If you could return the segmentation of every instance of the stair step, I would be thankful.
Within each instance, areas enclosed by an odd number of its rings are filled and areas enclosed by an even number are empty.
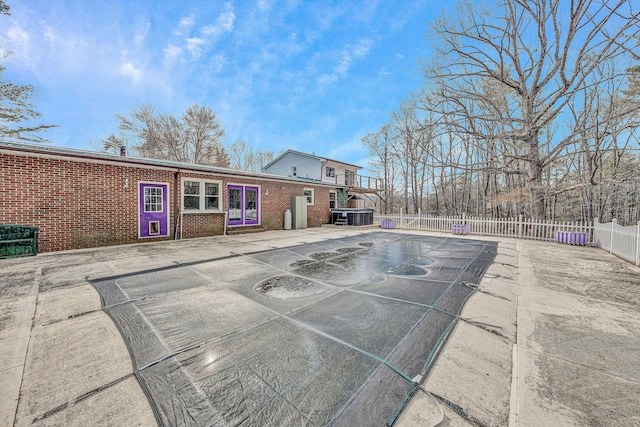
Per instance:
[[[227,235],[233,235],[242,234],[253,233],[264,232],[266,231],[263,227],[259,226],[252,226],[248,227],[238,227],[228,228],[227,231]]]

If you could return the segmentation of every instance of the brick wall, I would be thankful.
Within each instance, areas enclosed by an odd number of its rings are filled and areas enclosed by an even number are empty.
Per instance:
[[[43,252],[160,240],[173,239],[181,201],[181,176],[222,181],[223,212],[228,208],[226,184],[256,185],[260,187],[261,224],[264,229],[282,229],[284,224],[284,211],[290,208],[290,196],[302,196],[304,188],[314,188],[314,205],[308,207],[308,227],[314,227],[329,221],[329,188],[310,184],[193,172],[186,172],[160,167],[145,167],[85,159],[75,161],[52,157],[31,157],[27,155],[0,153],[0,224],[19,224],[39,227],[39,252]],[[168,183],[170,190],[170,237],[139,239],[138,234],[138,183],[142,182]],[[183,215],[182,234],[184,238],[222,234],[224,229],[224,213],[188,213]]]
[[[13,223],[39,227],[39,252],[91,247],[138,242],[138,180],[172,183],[174,174],[170,171],[127,167],[115,165],[13,155],[0,154],[0,187],[1,191],[0,224]]]

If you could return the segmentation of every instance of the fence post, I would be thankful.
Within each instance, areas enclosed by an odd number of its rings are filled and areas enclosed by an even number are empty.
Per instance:
[[[640,265],[640,221],[638,221],[638,223],[636,227],[636,240],[635,259],[635,265]]]
[[[521,239],[522,237],[522,230],[523,226],[522,221],[522,215],[520,214],[518,218],[518,238]]]
[[[617,219],[613,218],[611,223],[610,236],[610,254],[612,253],[614,236],[614,227],[617,222]]]

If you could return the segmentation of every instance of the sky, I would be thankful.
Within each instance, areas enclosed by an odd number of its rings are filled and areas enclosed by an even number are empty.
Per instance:
[[[388,123],[390,114],[412,90],[419,90],[422,79],[418,59],[429,56],[428,26],[431,21],[452,5],[450,0],[307,1],[238,0],[234,1],[60,0],[4,0],[11,7],[9,16],[0,15],[0,46],[14,53],[2,62],[5,66],[4,78],[16,84],[32,84],[37,90],[33,103],[42,115],[39,123],[59,125],[44,134],[52,146],[93,150],[101,148],[91,143],[119,133],[117,114],[125,115],[145,104],[154,104],[156,111],[180,117],[187,108],[195,104],[212,108],[226,132],[225,144],[241,139],[258,151],[271,150],[277,155],[288,148],[366,167],[369,155],[360,138]]]

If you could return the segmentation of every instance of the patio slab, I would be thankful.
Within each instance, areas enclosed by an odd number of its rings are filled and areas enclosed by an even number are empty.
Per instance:
[[[640,366],[637,362],[640,344],[636,331],[640,325],[640,269],[598,249],[529,241],[501,240],[497,255],[480,286],[465,307],[461,316],[473,322],[459,322],[422,387],[444,398],[484,425],[536,426],[541,425],[640,425]],[[326,227],[314,229],[207,238],[45,254],[30,258],[0,260],[0,367],[0,382],[3,393],[0,404],[0,425],[62,425],[156,425],[155,416],[133,372],[131,358],[115,325],[100,309],[100,297],[87,280],[264,250],[317,242],[345,236],[365,236],[371,230]],[[418,390],[394,425],[409,426],[439,422],[443,413],[447,425],[468,425],[468,419]],[[192,269],[209,274],[216,270],[198,266]],[[411,232],[422,235],[442,235]]]

